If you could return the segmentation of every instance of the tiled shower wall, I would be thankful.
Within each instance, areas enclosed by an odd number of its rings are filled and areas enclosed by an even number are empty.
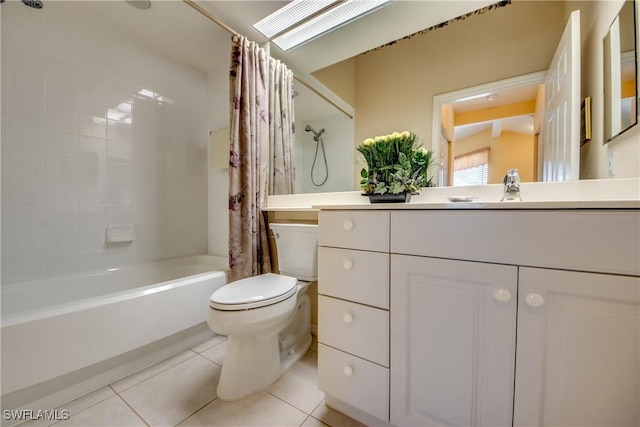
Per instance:
[[[137,44],[132,38],[69,2],[46,2],[43,9],[35,10],[13,0],[2,3],[2,234],[2,285],[155,260],[207,253],[207,75]],[[137,238],[133,243],[105,244],[105,228],[109,225],[134,225]]]

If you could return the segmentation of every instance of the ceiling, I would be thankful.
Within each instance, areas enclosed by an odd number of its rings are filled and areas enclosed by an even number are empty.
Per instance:
[[[148,9],[142,10],[132,7],[123,0],[68,1],[69,6],[96,17],[114,30],[160,53],[205,73],[216,72],[224,76],[229,65],[230,45],[230,33],[181,0],[151,0],[152,6]],[[365,16],[319,38],[286,52],[271,43],[270,52],[272,56],[285,62],[295,73],[324,94],[328,92],[312,77],[311,73],[392,41],[491,4],[497,0],[396,0]],[[197,0],[195,3],[216,19],[232,29],[259,43],[263,43],[268,40],[253,28],[253,24],[288,3],[288,1],[236,0],[231,1]],[[335,108],[302,85],[296,85],[296,120],[305,121],[337,113]]]
[[[100,17],[101,20],[154,49],[206,73],[222,63],[228,67],[229,33],[180,0],[152,0],[151,8],[144,10],[136,9],[122,0],[114,1],[101,1],[94,0],[69,2],[71,6]],[[271,48],[271,55],[284,61],[296,72],[309,73],[336,63],[368,50],[496,2],[496,0],[428,0],[408,1],[402,0],[392,2],[376,11],[319,38],[284,53],[274,44]],[[217,19],[236,31],[259,43],[267,42],[266,38],[252,28],[252,24],[290,2],[287,1],[226,1],[198,0],[197,4]]]

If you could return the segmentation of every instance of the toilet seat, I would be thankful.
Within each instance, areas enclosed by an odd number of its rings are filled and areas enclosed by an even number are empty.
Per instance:
[[[210,297],[210,307],[222,311],[237,311],[258,308],[274,304],[296,295],[297,291],[297,279],[292,277],[271,273],[267,273],[262,275],[247,278],[226,285],[215,291]]]

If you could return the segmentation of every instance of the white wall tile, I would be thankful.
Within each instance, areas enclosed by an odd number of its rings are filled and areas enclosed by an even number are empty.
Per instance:
[[[128,164],[131,162],[132,154],[132,149],[131,145],[127,143],[113,142],[109,141],[107,144],[107,162]]]
[[[78,183],[75,181],[48,181],[46,183],[46,202],[49,204],[78,204]]]
[[[107,139],[110,141],[114,141],[127,143],[131,143],[131,124],[120,121],[114,120],[108,120],[107,133]]]
[[[64,132],[53,129],[48,129],[46,132],[46,149],[47,153],[64,155],[69,156],[78,156],[78,135],[74,132]]]
[[[46,189],[47,181],[43,179],[34,179],[19,177],[10,177],[2,181],[7,182],[6,195],[6,202],[13,204],[29,203],[42,204],[46,202]],[[5,201],[5,188],[3,188],[3,204]]]
[[[201,155],[207,144],[206,75],[138,45],[134,38],[65,3],[48,3],[44,11],[30,10],[17,2],[4,2],[2,10],[2,84],[2,118],[2,284],[10,283],[198,253],[206,252],[206,155]],[[136,228],[137,239],[132,245],[105,245],[104,230],[111,223],[133,224]],[[158,104],[158,96],[171,99],[171,103]]]
[[[78,116],[78,131],[79,135],[91,137],[96,138],[106,139],[106,120],[104,117],[92,116],[87,114],[79,113]]]
[[[46,158],[45,154],[41,152],[37,152],[17,150],[7,150],[7,154],[10,156],[11,162],[8,168],[8,174],[11,176],[31,178],[45,178],[46,174]]]
[[[45,151],[45,130],[43,125],[39,123],[37,124],[27,121],[10,119],[8,125],[8,138],[3,139],[3,145],[12,148],[23,150],[43,152]]]
[[[76,183],[78,178],[78,156],[70,156],[54,154],[48,154],[46,161],[46,177],[50,180],[72,182]]]
[[[46,204],[46,221],[48,229],[55,228],[73,228],[78,226],[79,220],[79,212],[77,204]]]
[[[99,117],[106,118],[106,87],[104,79],[90,72],[88,73],[83,73],[79,79],[78,84],[78,111],[83,114]]]
[[[87,136],[81,135],[79,137],[79,157],[83,160],[89,160],[104,162],[106,161],[106,148],[107,150],[106,140],[103,138],[95,138]]]
[[[46,241],[47,245],[47,253],[78,253],[78,245],[79,231],[77,227],[72,228],[53,228],[47,229],[47,237]]]

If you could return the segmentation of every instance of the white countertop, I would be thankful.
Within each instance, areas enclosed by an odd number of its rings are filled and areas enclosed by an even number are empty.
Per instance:
[[[640,209],[640,178],[621,179],[589,180],[541,183],[521,183],[521,201],[510,201],[500,202],[502,195],[502,184],[470,187],[448,187],[426,188],[418,195],[413,195],[409,203],[370,203],[367,197],[362,195],[360,191],[273,196],[269,196],[266,211],[309,211],[347,209],[377,210],[402,209],[408,210],[419,209],[517,209]],[[471,202],[449,202],[449,197],[468,197],[476,198]]]

